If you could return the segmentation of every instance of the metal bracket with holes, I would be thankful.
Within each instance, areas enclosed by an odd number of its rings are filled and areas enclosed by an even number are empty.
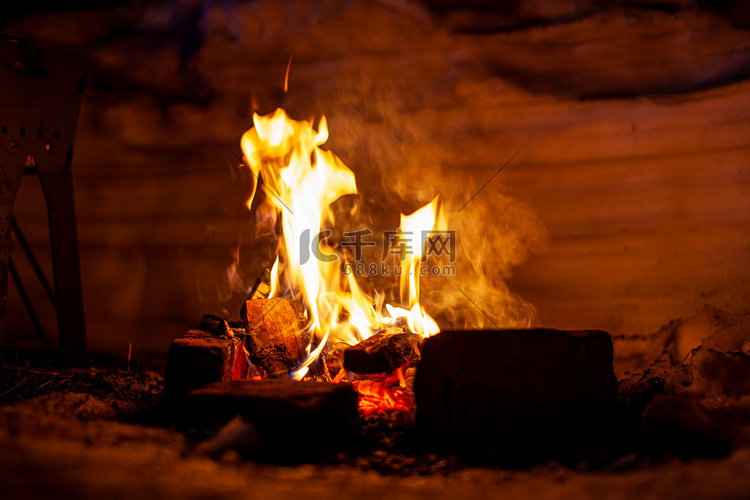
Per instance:
[[[0,337],[5,338],[2,324],[6,309],[8,278],[10,266],[10,237],[13,225],[13,206],[23,173],[38,175],[47,204],[54,278],[54,300],[57,311],[61,354],[66,361],[73,361],[86,353],[86,339],[71,168],[73,145],[85,80],[86,66],[85,58],[47,49],[30,50],[28,41],[0,35]]]

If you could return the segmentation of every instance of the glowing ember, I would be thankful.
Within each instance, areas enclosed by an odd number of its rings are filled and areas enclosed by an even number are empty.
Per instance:
[[[414,406],[413,396],[409,394],[401,387],[387,381],[373,380],[354,380],[352,384],[354,388],[360,396],[360,408],[364,414],[367,414],[382,410],[409,410]]]
[[[405,322],[409,330],[424,337],[439,333],[439,327],[419,303],[419,268],[425,253],[426,240],[431,231],[446,229],[446,223],[437,197],[411,215],[402,215],[399,236],[401,275],[400,289],[401,305],[387,304],[385,314],[359,286],[352,273],[342,273],[345,262],[326,241],[335,222],[331,205],[342,196],[358,193],[354,175],[334,154],[319,147],[329,138],[325,117],[321,118],[317,132],[311,122],[291,120],[282,109],[277,109],[273,114],[253,117],[254,127],[242,136],[242,147],[246,162],[258,181],[247,203],[249,209],[259,189],[264,195],[264,201],[272,207],[277,217],[271,227],[279,228],[276,260],[271,271],[271,297],[281,297],[290,292],[304,304],[309,321],[305,328],[310,334],[311,341],[307,348],[306,356],[290,374],[293,379],[303,379],[311,364],[332,345],[342,342],[355,344],[399,321]],[[357,384],[371,398],[388,400],[388,406],[398,408],[407,405],[408,399],[398,387],[373,386],[366,380]]]

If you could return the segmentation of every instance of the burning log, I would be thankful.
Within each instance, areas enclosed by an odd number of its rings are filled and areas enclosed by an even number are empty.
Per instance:
[[[312,458],[341,448],[353,442],[359,429],[359,419],[357,409],[357,397],[352,387],[346,384],[335,384],[315,382],[298,382],[285,379],[267,379],[262,381],[242,380],[216,383],[190,392],[181,411],[180,427],[211,428],[223,424],[238,416],[255,427],[262,441],[263,457],[271,460],[291,462]]]
[[[610,335],[600,331],[560,331],[545,329],[528,330],[477,331],[469,332],[444,332],[425,341],[421,362],[417,370],[415,385],[418,431],[434,445],[474,453],[492,453],[507,450],[531,452],[548,449],[565,441],[579,441],[581,437],[591,436],[611,422],[611,412],[617,403],[618,389],[613,369],[613,347]]]
[[[269,269],[265,269],[261,274],[256,281],[248,294],[247,298],[248,300],[255,299],[263,299],[268,298],[271,292],[271,283],[270,285],[271,277]]]
[[[415,365],[420,360],[420,350],[419,345],[421,337],[412,333],[386,334],[379,334],[374,335],[354,346],[344,350],[343,365],[345,369],[357,373],[364,374],[388,372],[389,373],[406,364]]]
[[[190,390],[215,382],[233,380],[247,377],[249,367],[243,343],[245,336],[241,331],[232,330],[224,320],[216,316],[204,315],[198,330],[189,330],[185,336],[173,340],[168,351],[165,372],[165,399],[168,405],[176,409]]]
[[[211,333],[217,336],[224,336],[230,338],[234,337],[234,332],[227,322],[222,318],[218,316],[210,314],[204,314],[199,323],[198,330]]]
[[[328,363],[334,368],[340,368],[369,377],[353,380],[352,385],[359,395],[359,409],[365,415],[391,410],[413,411],[414,407],[413,383],[414,379],[414,366],[420,361],[420,336],[412,333],[378,333],[354,346],[342,347],[336,344],[329,354]],[[340,375],[346,372],[340,370]]]
[[[268,377],[275,378],[283,378],[288,376],[289,371],[295,367],[305,354],[305,349],[309,342],[309,337],[301,330],[299,308],[295,308],[290,300],[283,298],[264,299],[260,298],[245,301],[241,313],[244,328],[247,333],[247,344],[251,361],[257,366],[262,367]]]
[[[353,346],[345,342],[338,342],[329,348],[329,350],[326,359],[326,366],[330,373],[335,374],[341,374],[342,377],[344,373],[344,352]]]

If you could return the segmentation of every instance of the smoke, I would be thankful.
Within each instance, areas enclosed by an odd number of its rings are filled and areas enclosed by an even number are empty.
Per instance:
[[[401,199],[422,199],[438,193],[443,197],[446,219],[455,241],[454,255],[433,255],[423,264],[426,271],[421,278],[422,302],[429,314],[436,318],[443,329],[512,328],[530,327],[536,323],[536,308],[508,288],[506,280],[512,276],[513,269],[526,261],[530,255],[542,253],[550,247],[551,237],[546,227],[530,207],[519,199],[499,193],[498,187],[491,184],[480,190],[486,179],[467,179],[467,172],[447,171],[443,168],[429,176],[429,183],[410,183],[414,173],[403,169],[394,173],[396,177],[394,184]]]
[[[450,243],[442,242],[443,252],[428,252],[421,277],[421,303],[442,329],[521,328],[536,325],[537,309],[512,291],[506,283],[515,269],[532,255],[547,251],[552,238],[544,224],[529,206],[520,199],[503,193],[503,172],[497,172],[513,154],[513,149],[498,146],[489,136],[470,151],[454,151],[442,141],[433,127],[425,127],[411,120],[399,120],[392,101],[378,100],[372,103],[378,124],[378,134],[371,133],[371,125],[358,114],[345,115],[332,123],[331,140],[324,147],[337,154],[355,172],[359,195],[344,196],[333,205],[333,225],[328,243],[350,263],[361,266],[354,276],[365,292],[387,303],[398,304],[399,276],[394,275],[398,260],[389,250],[387,234],[398,229],[400,213],[409,214],[439,194],[450,234],[437,236],[452,239]],[[243,276],[258,276],[257,263],[273,258],[272,241],[273,214],[265,212],[254,202],[255,232],[242,247],[252,242],[254,258],[240,260],[239,269],[254,263],[252,272],[245,271]],[[359,258],[341,244],[351,233],[368,230],[365,240],[374,245],[361,248]],[[453,122],[452,126],[462,130],[469,124]],[[497,165],[492,165],[485,158],[497,158]],[[499,153],[500,149],[509,151],[503,157]],[[232,280],[247,286],[246,280]],[[266,252],[258,252],[260,245]]]

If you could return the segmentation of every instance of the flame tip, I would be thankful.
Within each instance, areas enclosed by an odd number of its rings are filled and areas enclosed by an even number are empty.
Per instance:
[[[288,92],[288,82],[290,69],[293,56],[293,53],[291,53],[290,56],[287,66],[286,71],[284,83],[284,93]]]

